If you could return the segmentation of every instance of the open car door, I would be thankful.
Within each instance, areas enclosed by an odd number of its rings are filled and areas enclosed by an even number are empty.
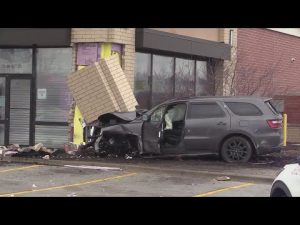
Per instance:
[[[164,105],[159,107],[151,113],[146,121],[144,121],[142,128],[143,153],[148,153],[159,154],[161,153],[160,148],[160,141],[162,137],[163,125],[163,116],[165,112],[166,106]]]

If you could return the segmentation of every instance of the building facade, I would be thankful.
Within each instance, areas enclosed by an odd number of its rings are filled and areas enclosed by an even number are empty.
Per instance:
[[[125,73],[138,101],[140,108],[149,108],[169,98],[215,94],[215,74],[210,72],[211,64],[217,63],[218,67],[216,71],[222,71],[224,64],[231,59],[231,49],[230,45],[233,40],[232,32],[227,29],[193,29],[165,28],[145,29],[123,28],[62,28],[56,29],[0,28],[0,95],[1,99],[0,114],[0,145],[16,144],[25,145],[31,145],[41,142],[48,147],[57,148],[62,147],[65,142],[82,139],[82,128],[80,122],[81,115],[69,92],[66,81],[69,74],[113,54],[118,54],[121,66]],[[224,90],[217,90],[222,94]]]
[[[287,113],[288,117],[288,142],[299,142],[300,134],[300,115],[299,111],[300,103],[300,28],[239,28],[237,32],[237,49],[236,47],[237,63],[235,69],[237,75],[235,85],[237,95],[252,95],[267,96],[275,98],[279,107],[280,111]]]

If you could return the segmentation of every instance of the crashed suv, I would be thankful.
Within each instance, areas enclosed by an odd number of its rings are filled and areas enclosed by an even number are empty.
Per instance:
[[[93,144],[96,152],[104,154],[113,153],[119,154],[154,155],[172,155],[176,154],[185,155],[189,155],[216,154],[221,156],[224,161],[229,162],[247,162],[254,155],[263,154],[280,151],[282,142],[281,133],[281,127],[282,117],[273,106],[270,98],[248,97],[196,97],[192,98],[170,100],[161,104],[146,112],[108,113],[100,116],[98,120],[101,124],[101,128],[95,136]]]

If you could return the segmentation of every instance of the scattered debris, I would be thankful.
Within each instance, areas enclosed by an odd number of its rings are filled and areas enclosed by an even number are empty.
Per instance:
[[[82,165],[78,166],[72,165],[63,165],[66,167],[76,168],[87,169],[103,170],[106,171],[112,170],[113,171],[119,171],[123,170],[121,168],[113,167],[106,167],[92,166],[88,166]]]
[[[227,176],[220,176],[222,177],[217,177],[216,180],[219,181],[227,181],[231,180],[231,178]]]
[[[43,159],[48,160],[50,159],[50,156],[48,155],[44,155],[46,156],[42,157]]]
[[[125,156],[125,160],[126,158],[128,160],[133,158],[133,157],[126,154]]]
[[[8,150],[10,151],[5,151],[4,153],[4,157],[8,156],[12,156],[13,155],[18,154],[18,151],[14,151]]]
[[[76,197],[78,195],[74,192],[72,193],[67,195],[67,197]]]
[[[50,155],[56,155],[61,154],[66,152],[61,149],[49,149],[42,144],[42,143],[35,144],[37,145],[26,147],[19,147],[21,146],[17,144],[13,144],[6,147],[7,146],[0,146],[0,156],[3,157],[9,156],[26,157],[41,157],[44,159],[50,159]]]
[[[71,142],[69,143],[64,145],[64,149],[67,154],[75,155],[78,150],[78,148],[79,146]]]

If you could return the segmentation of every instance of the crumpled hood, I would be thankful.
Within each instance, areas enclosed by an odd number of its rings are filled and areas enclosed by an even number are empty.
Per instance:
[[[101,122],[108,122],[108,121],[113,119],[117,120],[117,124],[120,122],[128,122],[132,121],[138,117],[140,116],[148,110],[144,110],[140,109],[142,110],[138,110],[130,112],[116,112],[106,113],[98,117],[98,120]]]

